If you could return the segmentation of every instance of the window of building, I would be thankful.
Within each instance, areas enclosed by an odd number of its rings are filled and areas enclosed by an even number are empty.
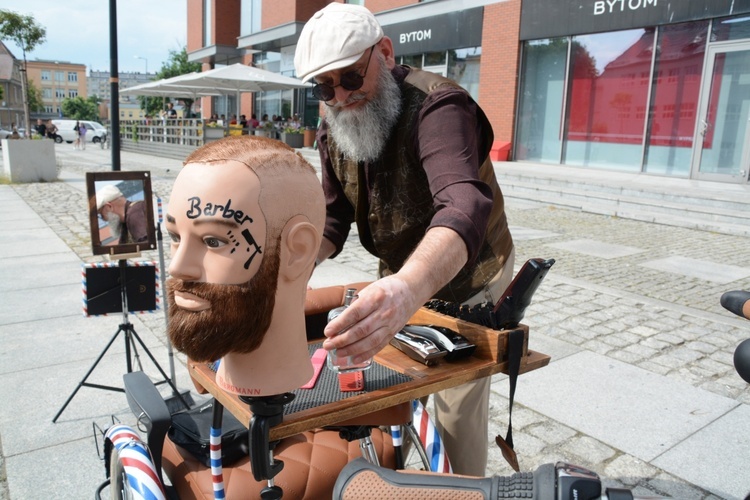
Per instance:
[[[648,128],[650,132],[646,145],[644,161],[644,172],[688,176],[693,144],[693,136],[696,119],[696,112],[700,89],[700,69],[703,65],[709,21],[700,21],[674,25],[660,26],[657,40],[657,56],[655,60],[655,73],[666,74],[667,78],[653,80],[652,86]]]
[[[41,73],[41,80],[44,81],[49,81],[51,78],[51,74],[50,70],[42,70]]]
[[[74,98],[78,96],[78,90],[76,89],[69,89],[68,92],[68,97],[70,98]]]
[[[69,82],[77,82],[78,80],[78,76],[77,72],[68,72],[67,74],[67,78]]]
[[[42,89],[41,90],[43,99],[51,99],[52,97],[52,89],[50,88],[44,88]]]
[[[522,55],[521,78],[514,150],[516,159],[649,172],[664,175],[689,176],[702,80],[702,72],[711,22],[706,20],[640,29],[524,42]],[[736,36],[741,30],[714,20],[712,38]],[[736,20],[738,27],[745,20]]]
[[[212,0],[203,0],[203,46],[206,47],[213,45],[212,36]]]
[[[479,95],[479,79],[481,56],[481,47],[468,48],[447,51],[447,58],[446,75],[449,79],[453,80],[466,89],[475,101],[478,101]]]
[[[65,72],[61,71],[56,71],[54,72],[55,76],[55,81],[58,82],[64,82],[65,80]]]
[[[571,42],[570,81],[569,96],[566,116],[567,130],[565,135],[564,156],[565,163],[573,165],[615,167],[630,171],[640,169],[645,122],[635,118],[635,114],[628,114],[628,109],[644,106],[647,102],[654,38],[654,29],[638,29],[573,37]],[[636,86],[625,85],[632,79],[632,73],[636,74]]]
[[[261,10],[262,0],[241,0],[241,25],[240,27],[242,35],[245,35],[260,32],[262,29],[261,20]]]
[[[402,64],[436,73],[454,80],[470,93],[473,99],[478,100],[479,70],[479,64],[481,57],[481,47],[466,48],[426,53],[405,55],[396,57],[396,63]]]
[[[44,108],[45,113],[49,113],[47,114],[53,113],[53,106],[48,106],[47,104]]]
[[[523,51],[522,68],[522,85],[517,122],[517,131],[516,158],[522,160],[559,163],[561,156],[562,116],[565,88],[565,73],[569,41],[567,37],[532,41],[526,44]]]
[[[750,16],[744,15],[714,20],[712,28],[711,39],[712,42],[737,40],[750,38]]]
[[[59,88],[55,89],[55,94],[56,98],[60,99],[65,98],[65,89],[62,89]]]

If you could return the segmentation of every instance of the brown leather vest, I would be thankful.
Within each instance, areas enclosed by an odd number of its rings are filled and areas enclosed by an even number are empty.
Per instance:
[[[397,272],[423,237],[436,211],[425,172],[413,147],[419,110],[428,94],[445,85],[461,89],[455,82],[432,73],[411,68],[402,86],[402,112],[387,142],[383,153],[370,170],[375,178],[370,179],[371,189],[369,200],[364,171],[364,164],[345,159],[336,146],[334,138],[329,136],[328,145],[333,168],[342,185],[347,198],[355,209],[355,219],[359,229],[361,243],[371,253],[380,258],[380,275],[385,276]],[[462,268],[454,278],[436,294],[435,298],[456,302],[463,302],[477,293],[499,272],[512,249],[513,245],[505,214],[503,197],[496,180],[489,153],[493,138],[492,128],[483,112],[478,108],[478,120],[484,121],[486,151],[481,152],[480,157],[485,159],[479,170],[479,178],[492,189],[493,205],[485,237],[474,265]]]

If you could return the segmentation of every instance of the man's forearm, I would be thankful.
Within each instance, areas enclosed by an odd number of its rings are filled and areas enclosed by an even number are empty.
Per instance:
[[[442,227],[433,227],[425,235],[410,257],[396,275],[408,284],[418,304],[423,304],[430,299],[454,277],[466,263],[468,258],[468,253],[465,243],[459,234],[450,228]]]

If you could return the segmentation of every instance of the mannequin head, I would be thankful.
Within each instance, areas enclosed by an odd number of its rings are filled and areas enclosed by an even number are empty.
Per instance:
[[[270,395],[295,389],[309,380],[312,370],[307,349],[304,322],[304,297],[320,244],[325,212],[322,188],[313,168],[291,148],[275,140],[252,136],[238,136],[210,143],[192,153],[175,181],[167,213],[166,228],[171,239],[172,258],[169,270],[171,277],[167,283],[170,318],[168,332],[174,346],[195,361],[222,360],[217,378],[219,384],[231,392],[249,395]]]

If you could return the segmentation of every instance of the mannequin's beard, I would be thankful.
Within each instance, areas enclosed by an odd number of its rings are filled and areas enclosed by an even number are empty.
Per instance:
[[[118,214],[117,214],[112,211],[110,211],[107,215],[106,219],[108,223],[112,237],[119,240],[121,236],[123,224],[121,219]]]
[[[392,128],[396,122],[401,111],[401,91],[392,74],[385,64],[381,64],[374,97],[362,106],[352,110],[335,106],[327,108],[326,119],[332,137],[337,145],[347,158],[357,161],[374,161],[381,155]],[[365,98],[366,94],[354,92],[344,104]]]
[[[189,282],[174,278],[167,280],[169,314],[168,335],[175,348],[196,362],[210,362],[218,360],[229,352],[248,353],[258,348],[271,324],[275,303],[280,258],[278,244],[265,255],[257,273],[248,283],[241,285],[225,285]],[[210,303],[210,308],[200,311],[188,311],[177,306],[174,299],[175,291],[188,292]]]

